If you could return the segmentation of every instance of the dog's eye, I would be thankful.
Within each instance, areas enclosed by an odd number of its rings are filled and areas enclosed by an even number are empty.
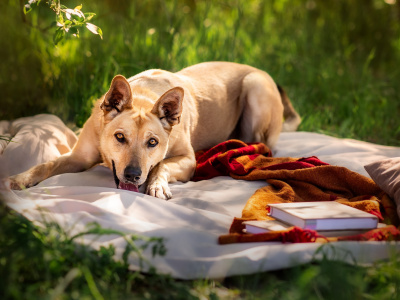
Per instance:
[[[148,142],[148,146],[150,147],[154,147],[157,146],[158,142],[155,138],[151,138]]]
[[[123,143],[125,140],[125,138],[123,134],[121,133],[116,133],[115,135],[115,139],[116,138],[118,142]]]

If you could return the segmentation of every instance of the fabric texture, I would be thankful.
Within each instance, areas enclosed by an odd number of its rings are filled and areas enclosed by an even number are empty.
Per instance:
[[[365,166],[366,171],[382,190],[386,192],[397,204],[397,213],[400,217],[400,157],[396,157],[383,160],[376,161]]]
[[[12,142],[1,141],[0,146],[1,164],[0,175],[10,176],[24,171],[33,166],[55,159],[61,155],[70,152],[73,146],[77,142],[77,137],[72,130],[67,127],[57,116],[46,114],[34,115],[36,116],[22,118],[12,121],[0,121],[0,134],[12,138]]]

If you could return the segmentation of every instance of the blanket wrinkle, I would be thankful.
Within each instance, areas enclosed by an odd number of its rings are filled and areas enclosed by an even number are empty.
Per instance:
[[[212,178],[218,176],[230,176],[235,179],[250,180],[265,180],[269,185],[258,189],[247,201],[243,209],[241,218],[234,218],[229,234],[220,237],[219,243],[273,241],[289,241],[294,242],[305,241],[314,242],[320,239],[300,228],[290,228],[282,232],[271,232],[260,234],[243,234],[244,225],[242,223],[247,220],[263,220],[272,219],[268,215],[268,205],[272,203],[293,202],[336,201],[376,215],[382,221],[393,226],[376,229],[374,234],[353,236],[353,240],[380,240],[384,238],[389,239],[389,236],[400,240],[400,232],[395,226],[399,226],[399,220],[394,202],[377,186],[373,180],[343,167],[330,165],[320,160],[314,156],[302,158],[284,157],[272,157],[272,153],[268,147],[261,143],[247,144],[238,140],[228,140],[208,150],[196,153],[197,163],[196,171],[192,180],[197,181]],[[309,236],[308,240],[303,236]]]

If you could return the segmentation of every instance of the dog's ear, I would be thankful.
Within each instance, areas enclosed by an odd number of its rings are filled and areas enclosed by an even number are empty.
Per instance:
[[[113,78],[110,88],[104,97],[104,99],[100,107],[103,111],[106,116],[113,118],[119,113],[126,109],[132,108],[132,96],[130,86],[128,82],[123,75],[118,75]]]
[[[182,111],[182,103],[184,95],[184,90],[180,87],[176,87],[169,90],[162,95],[155,104],[152,110],[152,113],[156,114],[159,118],[166,129],[171,129],[172,126],[179,124]]]

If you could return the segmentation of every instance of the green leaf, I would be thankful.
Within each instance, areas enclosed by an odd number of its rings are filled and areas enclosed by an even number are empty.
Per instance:
[[[53,37],[53,41],[55,45],[56,45],[63,39],[65,35],[65,30],[64,32],[63,28],[59,27],[56,31]]]
[[[62,14],[58,14],[56,18],[57,23],[62,24],[64,24],[64,18]],[[61,25],[56,25],[59,26]]]
[[[103,39],[103,35],[102,31],[100,27],[98,27],[97,31],[101,39]]]
[[[4,136],[0,135],[0,140],[5,140],[3,141],[11,142],[12,141],[12,137]]]
[[[24,13],[25,14],[29,13],[32,9],[33,8],[29,5],[31,4],[25,4],[23,9]]]
[[[85,21],[89,21],[97,14],[93,13],[84,13],[85,19]]]
[[[68,32],[70,34],[71,34],[76,37],[79,37],[79,31],[77,27],[75,26],[74,26],[70,28]]]

